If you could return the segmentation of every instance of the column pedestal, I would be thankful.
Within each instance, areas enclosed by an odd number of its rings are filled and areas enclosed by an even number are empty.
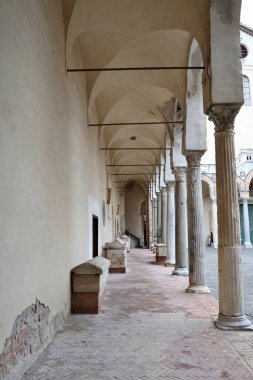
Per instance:
[[[240,105],[234,104],[221,104],[212,106],[209,110],[209,118],[215,123],[215,142],[216,164],[217,197],[218,215],[218,230],[219,242],[218,251],[219,285],[219,315],[214,321],[217,327],[227,330],[252,330],[253,326],[244,313],[243,302],[243,295],[241,273],[241,265],[240,230],[238,200],[237,190],[235,157],[234,142],[234,120],[240,108]]]
[[[186,182],[185,167],[178,167],[174,168],[173,172],[175,176],[176,183],[175,186],[175,218],[176,226],[175,243],[176,259],[176,263],[175,268],[172,273],[174,275],[187,276],[189,273],[187,267],[188,263],[188,259],[186,239],[186,230],[187,226],[186,221],[187,214],[186,205]]]

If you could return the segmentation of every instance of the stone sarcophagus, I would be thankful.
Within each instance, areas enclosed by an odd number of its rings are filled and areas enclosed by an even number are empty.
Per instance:
[[[121,236],[121,239],[125,242],[126,246],[127,252],[130,252],[130,237],[124,234]]]
[[[119,238],[115,238],[111,243],[106,243],[104,247],[104,251],[107,259],[110,260],[110,265],[109,272],[112,273],[125,273],[126,271],[127,260],[126,255],[126,242],[123,240]]]
[[[110,261],[100,256],[98,256],[74,268],[71,272],[71,313],[81,313],[96,314],[99,312],[103,299],[105,292],[106,285],[108,277],[108,272],[110,264]]]
[[[159,264],[165,264],[165,263],[167,260],[167,248],[166,244],[165,244],[159,243],[161,244],[156,244],[156,263]]]

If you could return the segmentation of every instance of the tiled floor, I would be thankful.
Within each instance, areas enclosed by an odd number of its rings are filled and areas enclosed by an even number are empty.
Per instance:
[[[91,380],[170,379],[185,379],[190,380],[219,379],[242,380],[253,379],[253,332],[226,332],[215,329],[211,317],[217,313],[217,300],[211,295],[193,295],[185,292],[188,278],[171,276],[172,268],[155,265],[155,256],[148,250],[134,250],[129,255],[127,274],[110,274],[107,290],[107,294],[102,312],[98,315],[73,315],[56,335],[50,344],[39,358],[23,377],[24,380],[76,380],[87,379]]]

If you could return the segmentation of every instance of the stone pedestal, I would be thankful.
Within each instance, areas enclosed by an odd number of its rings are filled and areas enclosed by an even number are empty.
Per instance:
[[[186,173],[185,175],[186,167],[178,167],[174,168],[173,172],[175,176],[175,214],[176,228],[175,243],[176,259],[176,263],[175,268],[172,273],[174,275],[178,275],[185,276],[189,274],[187,267],[188,263],[188,257],[186,239],[187,227],[186,216],[187,218],[186,199]]]
[[[125,273],[126,271],[127,262],[126,251],[126,242],[123,240],[119,238],[115,238],[112,242],[108,243],[106,243],[104,247],[104,251],[106,252],[106,258],[111,261],[110,262],[110,266],[109,271],[111,273]]]
[[[100,256],[98,256],[78,266],[71,271],[71,313],[81,313],[96,314],[99,312],[104,295],[108,276],[108,269],[110,265],[110,261]]]
[[[156,245],[156,263],[159,264],[164,265],[167,259],[167,253],[166,244],[164,244],[160,243]]]
[[[121,238],[125,243],[127,252],[130,252],[130,237],[124,234],[121,236]]]
[[[167,244],[167,259],[165,264],[166,266],[170,266],[175,265],[175,199],[174,194],[175,182],[173,181],[168,181],[166,185],[167,195],[167,231],[166,229],[167,236],[166,240]]]
[[[204,237],[203,203],[202,196],[201,174],[200,165],[201,158],[204,152],[202,151],[187,151],[186,156],[188,166],[187,171],[187,194],[188,238],[189,266],[189,285],[187,289],[188,292],[199,293],[211,293],[206,284],[205,258]]]
[[[240,233],[239,214],[236,175],[235,155],[234,144],[234,120],[240,108],[240,105],[232,104],[213,105],[209,110],[209,118],[215,123],[215,141],[216,163],[217,196],[218,216],[218,234],[219,238],[218,255],[219,279],[219,313],[218,317],[214,322],[220,329],[243,330],[253,329],[251,323],[247,318],[244,313],[242,293]]]
[[[244,194],[243,201],[243,212],[244,230],[244,247],[247,248],[251,248],[252,246],[250,239],[250,228],[249,221],[248,204],[248,194],[245,196]]]

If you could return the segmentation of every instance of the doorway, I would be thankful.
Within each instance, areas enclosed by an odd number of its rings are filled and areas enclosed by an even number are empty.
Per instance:
[[[98,217],[96,215],[92,215],[92,246],[93,258],[97,256],[98,256]]]

